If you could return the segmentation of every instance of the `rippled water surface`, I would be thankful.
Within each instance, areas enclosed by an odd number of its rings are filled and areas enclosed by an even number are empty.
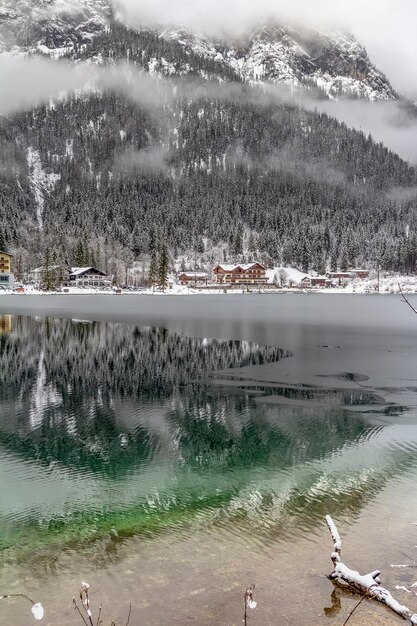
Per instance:
[[[246,584],[256,582],[259,605],[249,618],[253,624],[302,624],[297,590],[302,584],[309,599],[305,610],[309,624],[339,623],[354,605],[355,598],[334,596],[325,575],[331,571],[330,542],[322,517],[328,512],[334,516],[345,541],[346,561],[365,571],[383,568],[384,582],[393,586],[414,583],[412,569],[389,567],[417,560],[417,499],[415,492],[417,473],[417,321],[393,298],[323,298],[320,303],[315,296],[273,297],[91,299],[3,299],[0,321],[0,594],[24,592],[47,605],[47,624],[77,624],[70,605],[81,577],[89,580],[95,602],[103,601],[107,616],[125,624],[128,603],[132,601],[132,624],[166,624],[170,623],[241,624],[241,597]],[[17,600],[1,604],[0,624],[27,624],[28,612]],[[370,604],[356,618],[356,624],[392,623],[395,618]]]

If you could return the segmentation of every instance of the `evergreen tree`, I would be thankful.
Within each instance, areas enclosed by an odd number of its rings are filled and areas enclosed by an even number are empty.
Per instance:
[[[2,251],[6,252],[6,242],[3,228],[0,228],[0,251]]]
[[[151,256],[148,276],[148,280],[149,286],[150,286],[154,287],[157,282],[158,278],[158,262],[157,255],[155,250],[153,250]]]
[[[74,261],[75,267],[84,267],[85,265],[85,254],[83,238],[79,238],[77,242],[77,244],[74,257]]]
[[[325,275],[326,271],[326,262],[324,254],[318,254],[316,265],[316,270],[318,274],[322,276]]]
[[[205,252],[205,248],[203,239],[200,235],[199,237],[197,237],[194,248],[196,253],[202,254]]]
[[[257,252],[257,247],[255,237],[252,231],[251,231],[249,235],[248,242],[248,252],[251,257],[254,258]]]
[[[340,250],[339,259],[339,266],[342,271],[346,271],[347,270],[349,266],[349,262],[347,249],[345,245],[343,243]]]
[[[243,252],[243,231],[242,227],[239,227],[235,232],[232,238],[232,248],[233,254],[237,255],[241,255]]]
[[[161,248],[159,259],[158,276],[158,285],[160,289],[165,290],[168,285],[168,277],[169,263],[167,247],[164,243]]]
[[[308,247],[306,242],[303,243],[303,244],[301,256],[301,263],[302,271],[306,273],[308,273],[310,264],[310,255]]]
[[[42,280],[41,285],[43,290],[50,291],[56,288],[56,278],[54,270],[51,266],[51,261],[50,263],[51,255],[50,250],[48,244],[45,249],[44,256],[44,261],[42,275]]]

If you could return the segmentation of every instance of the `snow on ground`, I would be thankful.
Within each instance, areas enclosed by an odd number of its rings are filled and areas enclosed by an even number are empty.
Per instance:
[[[380,276],[379,285],[379,293],[400,293],[399,284],[404,293],[417,293],[417,276],[409,276],[397,274],[385,274],[385,273]],[[368,279],[356,280],[349,282],[346,288],[338,291],[354,293],[374,293],[378,291],[378,280],[376,274],[373,274]]]
[[[277,267],[267,271],[268,283],[280,282],[280,278],[286,286],[282,288],[273,288],[269,286],[264,289],[255,285],[249,288],[252,293],[289,293],[293,292],[337,294],[373,294],[378,292],[378,285],[376,272],[366,279],[355,279],[339,287],[316,289],[300,289],[299,284],[302,278],[307,275],[295,269],[287,267]],[[225,290],[217,288],[196,288],[172,283],[165,291],[161,291],[156,288],[145,288],[117,290],[108,288],[103,290],[93,288],[69,287],[64,291],[46,292],[32,285],[25,285],[23,293],[27,295],[52,295],[57,294],[72,295],[89,295],[93,294],[112,295],[116,294],[149,295],[159,296],[164,295],[191,295],[198,294],[211,295],[224,294]],[[379,288],[379,294],[396,294],[400,293],[399,284],[405,294],[417,294],[417,275],[413,276],[383,273],[380,275]],[[239,288],[226,290],[228,294],[238,294],[247,293],[247,287],[243,286]],[[0,295],[16,294],[16,290],[4,290],[0,290]]]
[[[284,284],[288,285],[299,286],[301,280],[309,275],[291,267],[275,267],[266,271],[267,279],[268,284]]]
[[[43,170],[39,151],[36,150],[31,147],[27,147],[27,162],[29,169],[29,184],[35,198],[38,224],[40,231],[43,227],[44,192],[49,193],[54,187],[56,183],[60,178],[60,174],[48,173]]]

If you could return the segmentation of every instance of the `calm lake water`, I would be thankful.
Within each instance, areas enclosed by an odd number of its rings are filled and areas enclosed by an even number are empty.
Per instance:
[[[78,624],[70,603],[82,579],[91,583],[94,608],[102,601],[105,620],[126,624],[128,605],[132,602],[131,624],[242,624],[242,594],[247,584],[256,583],[258,608],[250,614],[250,625],[341,624],[358,599],[336,594],[325,577],[331,570],[331,541],[323,521],[326,512],[334,516],[343,537],[345,561],[364,572],[381,568],[386,586],[410,585],[417,579],[414,569],[390,567],[417,559],[417,494],[417,318],[398,296],[294,295],[268,296],[0,296],[0,593],[25,593],[45,604],[45,624]],[[28,606],[14,600],[0,604],[0,624],[29,624]],[[355,615],[355,624],[388,624],[397,620],[381,607],[365,603]],[[397,598],[417,609],[417,601],[397,590]]]

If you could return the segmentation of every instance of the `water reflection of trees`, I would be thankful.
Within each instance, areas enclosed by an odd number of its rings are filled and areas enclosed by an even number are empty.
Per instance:
[[[212,371],[276,361],[287,354],[277,347],[265,347],[254,343],[211,339],[193,339],[157,328],[139,328],[116,324],[74,322],[58,319],[39,319],[19,317],[14,320],[14,333],[0,337],[0,370],[3,374],[0,384],[0,401],[3,409],[0,421],[0,441],[22,454],[46,463],[57,461],[70,465],[110,473],[122,473],[124,469],[150,458],[161,449],[160,437],[145,425],[141,425],[141,414],[150,407],[163,415],[166,402],[178,394],[192,394],[186,387]],[[121,416],[126,410],[134,413],[132,428],[122,423]],[[170,439],[169,424],[165,424],[164,446]]]
[[[324,512],[333,512],[336,491],[343,494],[343,509],[353,515],[376,494],[393,473],[403,472],[415,464],[415,449],[385,451],[381,471],[370,472],[349,481],[349,476],[358,474],[356,459],[349,460],[350,451],[361,446],[382,427],[370,425],[365,418],[339,408],[318,406],[305,407],[265,405],[257,401],[259,394],[280,394],[289,399],[315,400],[337,396],[339,405],[378,403],[378,398],[353,390],[325,391],[316,389],[266,388],[241,382],[241,387],[221,388],[205,380],[206,374],[215,370],[277,360],[286,355],[281,350],[247,343],[212,340],[195,340],[154,328],[141,329],[103,323],[73,323],[63,320],[40,320],[16,318],[13,334],[0,337],[0,429],[0,444],[22,457],[48,465],[58,462],[73,471],[84,470],[106,478],[139,482],[142,468],[159,471],[161,460],[174,479],[163,496],[177,506],[191,506],[196,501],[203,508],[216,498],[222,498],[229,516],[250,517],[273,533],[284,531],[285,519],[297,518],[299,526],[312,527]],[[337,473],[337,461],[329,479],[321,465],[333,455],[348,461],[342,472]],[[136,493],[132,506],[148,510]],[[255,495],[252,489],[253,476],[261,477]],[[299,467],[310,468],[301,476],[294,478]],[[285,505],[281,505],[282,495],[288,487]],[[291,477],[292,486],[285,485],[286,477]],[[326,481],[320,486],[322,471]]]
[[[123,325],[98,322],[90,323],[75,323],[68,320],[56,319],[37,320],[23,317],[14,319],[14,333],[0,338],[0,367],[4,375],[0,390],[1,394],[30,393],[39,377],[39,365],[45,371],[48,383],[60,394],[93,392],[123,397],[137,395],[155,397],[167,397],[179,386],[212,371],[276,361],[288,354],[279,348],[261,346],[251,342],[188,338],[161,328],[135,328]]]

